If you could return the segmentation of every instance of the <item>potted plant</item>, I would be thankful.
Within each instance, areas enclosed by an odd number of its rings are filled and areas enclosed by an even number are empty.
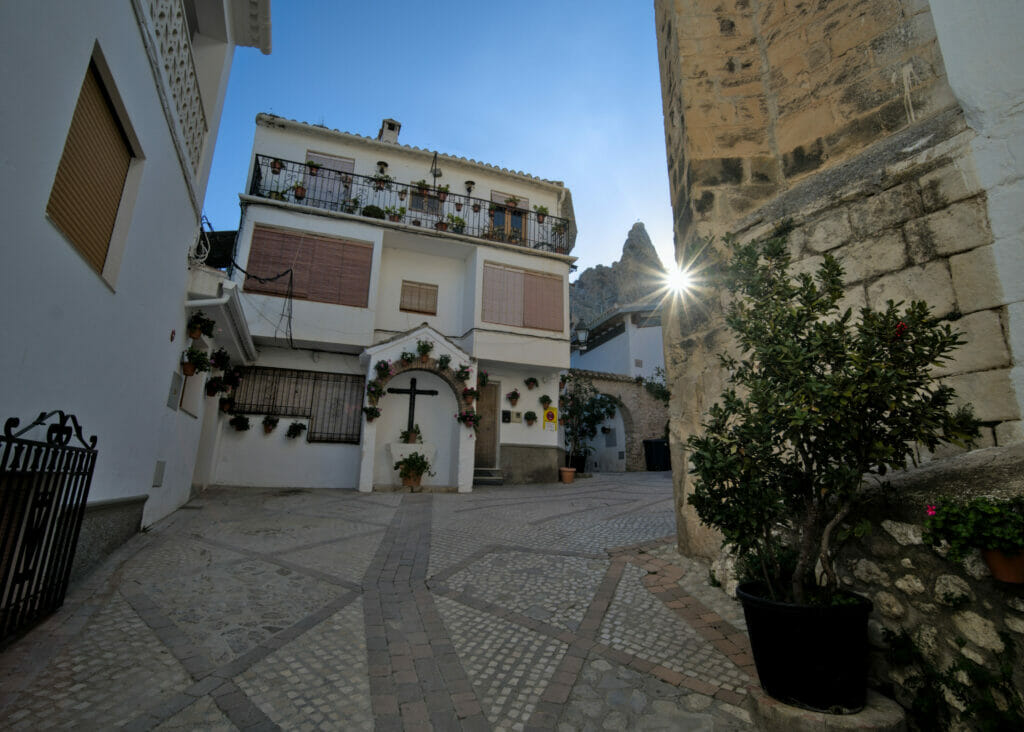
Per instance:
[[[419,219],[413,219],[411,223],[412,223],[413,226],[419,227],[421,224],[421,220]]]
[[[311,160],[307,160],[306,164],[309,176],[311,177],[315,177],[317,176],[321,166],[317,163]]]
[[[459,366],[454,375],[457,380],[465,382],[469,379],[471,374],[469,366],[464,364]]]
[[[564,426],[567,466],[576,468],[578,472],[584,472],[587,456],[593,451],[590,442],[596,435],[600,424],[607,418],[615,416],[617,403],[613,397],[599,393],[588,378],[571,371],[567,376],[565,388],[559,399],[562,404],[561,415]]]
[[[196,311],[190,317],[187,324],[187,330],[189,338],[196,339],[202,336],[212,337],[214,332],[215,321],[204,316],[202,311]]]
[[[415,181],[411,184],[417,188],[417,192],[421,195],[426,195],[429,189],[429,185],[425,179],[422,179]]]
[[[461,217],[450,213],[446,215],[453,232],[460,234],[464,232],[466,221]]]
[[[462,394],[463,398],[466,403],[471,403],[479,397],[479,391],[472,387],[466,387],[463,389]]]
[[[398,197],[400,201],[405,201],[408,191],[406,187],[402,186],[398,192]]]
[[[372,183],[374,190],[379,191],[386,190],[384,189],[390,190],[393,181],[392,177],[384,173],[378,173],[373,176],[370,179]]]
[[[438,370],[444,370],[449,368],[451,361],[451,356],[448,354],[443,354],[437,358],[437,366]]]
[[[235,415],[229,420],[229,424],[237,431],[248,431],[250,428],[250,421],[248,417],[244,415]]]
[[[557,221],[551,228],[553,234],[556,239],[561,240],[563,236],[567,230],[567,224],[563,221]]]
[[[425,363],[429,360],[430,354],[434,347],[433,341],[427,340],[417,340],[417,353],[420,355],[421,361]]]
[[[366,422],[371,422],[377,418],[381,416],[381,411],[378,407],[374,406],[364,406],[362,410],[366,418]]]
[[[934,383],[929,370],[963,342],[958,334],[932,316],[925,302],[913,302],[903,312],[891,301],[880,312],[863,308],[857,320],[837,309],[843,294],[842,267],[828,254],[814,277],[807,272],[794,279],[787,274],[790,259],[784,234],[762,243],[735,245],[721,276],[732,297],[725,319],[741,350],[739,360],[722,355],[728,384],[720,402],[710,407],[703,433],[687,439],[695,484],[689,500],[703,523],[722,532],[724,545],[736,555],[743,583],[737,593],[742,601],[761,685],[769,695],[784,702],[820,711],[855,711],[865,704],[869,600],[841,590],[834,562],[844,522],[873,492],[863,476],[880,476],[913,460],[915,442],[931,450],[943,440],[969,446],[979,432],[969,406],[953,409],[954,389]]]
[[[399,359],[403,366],[408,366],[412,364],[416,358],[416,353],[409,351],[403,351],[400,355]]]
[[[226,390],[223,380],[219,377],[211,377],[206,383],[205,387],[207,396],[210,397],[214,397],[219,393]]]
[[[234,368],[226,369],[223,375],[223,379],[225,386],[234,388],[240,385],[242,373],[240,368],[236,367]]]
[[[567,484],[574,482],[576,471],[576,467],[564,466],[559,466],[559,477],[561,482]]]
[[[379,399],[383,396],[384,392],[383,385],[377,380],[372,380],[367,385],[366,389],[368,397],[371,403],[375,405]]]
[[[224,348],[218,348],[210,357],[211,367],[220,370],[227,370],[230,366],[230,358],[227,352]]]
[[[479,213],[481,209],[481,205],[478,201],[474,201],[472,205],[472,211],[475,213]]]
[[[542,394],[538,400],[544,409],[548,408],[552,402],[551,397],[546,394]]]
[[[437,198],[442,202],[446,201],[449,191],[449,185],[445,184],[447,185],[440,186],[436,188]]]
[[[527,425],[532,426],[536,422],[537,418],[537,414],[533,411],[526,411],[523,416],[525,421],[526,421]]]
[[[489,376],[487,372],[482,369],[478,369],[478,386],[485,386],[489,381]]]
[[[997,581],[1013,583],[1024,583],[1024,496],[1004,499],[982,496],[966,501],[942,501],[926,507],[928,515],[925,522],[925,539],[935,546],[945,541],[948,546],[947,559],[958,561],[966,557],[970,549],[980,549],[984,560]]]
[[[462,209],[464,204],[461,200],[456,200],[454,205],[456,212],[461,212]]]
[[[468,427],[472,427],[474,431],[477,429],[480,422],[480,415],[473,410],[469,409],[459,411],[455,416],[457,421],[462,424]]]
[[[518,197],[514,196],[510,196],[505,199],[505,203],[507,207],[511,210],[516,209],[520,201]]]
[[[431,466],[425,455],[415,451],[394,463],[393,469],[399,471],[403,486],[412,488],[414,490],[420,487],[423,474],[431,476],[436,475],[431,470]]]
[[[262,423],[265,434],[269,434],[274,430],[279,422],[279,417],[270,415],[265,415],[262,421]]]
[[[540,205],[541,206],[535,205],[533,209],[536,215],[537,221],[539,224],[543,224],[549,212],[546,206]]]
[[[350,199],[343,198],[341,202],[343,212],[351,214],[356,212],[359,209],[360,201],[359,197],[354,197]]]
[[[271,163],[271,171],[273,175],[279,175],[284,167],[284,163],[282,159],[274,158]]]
[[[307,428],[307,424],[297,421],[293,421],[289,426],[286,432],[286,436],[290,439],[294,439],[300,436]]]
[[[406,213],[406,207],[394,207],[388,206],[383,209],[391,222],[400,222]]]
[[[449,224],[446,220],[437,220],[434,225],[436,229],[443,232],[447,231]]]
[[[306,194],[306,189],[305,185],[301,182],[296,182],[292,187],[293,195],[296,200],[300,201],[304,199]]]
[[[538,379],[532,376],[524,379],[524,383],[529,390],[536,388],[539,384]]]
[[[383,220],[386,218],[386,213],[383,209],[375,205],[366,205],[361,212],[362,216]]]
[[[342,174],[340,177],[343,186],[346,190],[350,188],[352,184],[353,180],[351,175],[347,174]]]
[[[378,379],[384,379],[389,377],[392,373],[392,367],[391,362],[381,359],[373,366]]]
[[[226,397],[221,397],[219,400],[219,407],[220,411],[227,413],[233,410],[234,406],[234,398],[230,396]]]
[[[421,431],[417,423],[410,429],[400,431],[400,439],[402,443],[411,444],[422,443]]]
[[[517,403],[520,397],[520,393],[518,388],[513,388],[513,390],[505,394],[505,396],[512,406],[516,406]]]
[[[190,346],[184,353],[182,359],[182,371],[185,376],[191,376],[198,372],[208,371],[210,368],[210,363],[206,350]]]

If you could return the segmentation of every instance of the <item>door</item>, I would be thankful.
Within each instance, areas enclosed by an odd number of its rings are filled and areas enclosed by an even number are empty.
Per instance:
[[[475,453],[475,467],[484,468],[497,468],[498,406],[498,384],[489,384],[481,387],[477,403],[477,411],[481,418],[476,436]]]

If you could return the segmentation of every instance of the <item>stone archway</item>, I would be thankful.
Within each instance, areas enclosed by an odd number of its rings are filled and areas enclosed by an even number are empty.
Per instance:
[[[632,377],[609,373],[574,369],[572,372],[586,377],[600,393],[613,397],[619,402],[619,411],[622,415],[625,432],[626,471],[646,471],[646,465],[643,440],[664,437],[666,423],[668,419],[668,406],[649,394],[642,384]]]

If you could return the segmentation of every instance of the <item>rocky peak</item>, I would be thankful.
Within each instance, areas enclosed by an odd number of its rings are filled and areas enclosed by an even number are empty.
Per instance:
[[[629,231],[623,246],[621,258],[610,266],[600,265],[584,270],[573,284],[570,291],[571,321],[575,325],[580,319],[590,324],[607,311],[616,307],[643,301],[654,297],[661,284],[661,278],[666,272],[642,222],[637,222]]]

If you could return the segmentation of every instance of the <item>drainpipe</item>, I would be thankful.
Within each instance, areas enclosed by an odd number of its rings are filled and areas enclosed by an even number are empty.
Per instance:
[[[248,362],[255,361],[257,355],[255,346],[247,327],[245,317],[237,296],[237,282],[222,282],[220,285],[221,297],[185,301],[185,308],[218,307],[228,306],[226,312],[228,317],[233,323],[230,332]]]

